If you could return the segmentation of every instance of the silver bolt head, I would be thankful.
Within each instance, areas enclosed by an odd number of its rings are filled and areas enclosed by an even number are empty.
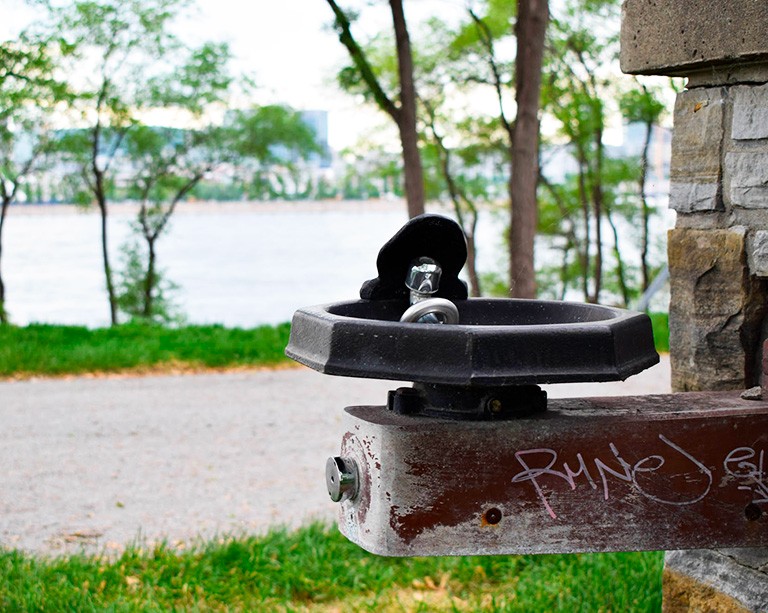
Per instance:
[[[426,297],[433,294],[438,291],[442,271],[440,266],[435,260],[425,257],[421,257],[411,262],[406,281],[407,288],[416,293],[422,294]]]
[[[357,466],[354,460],[348,458],[336,457],[329,457],[326,463],[326,483],[329,495],[332,501],[339,502],[349,499],[353,499],[357,495],[358,485],[358,471]]]

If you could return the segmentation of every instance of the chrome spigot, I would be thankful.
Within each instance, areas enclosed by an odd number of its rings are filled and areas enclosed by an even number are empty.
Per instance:
[[[405,284],[410,291],[410,305],[430,298],[438,291],[442,270],[439,264],[433,259],[426,257],[421,257],[411,262]]]
[[[410,290],[410,306],[403,314],[399,321],[434,324],[458,324],[459,317],[457,308],[452,302],[443,298],[432,297],[438,292],[442,269],[436,261],[428,257],[420,257],[411,262],[405,283],[406,287]]]

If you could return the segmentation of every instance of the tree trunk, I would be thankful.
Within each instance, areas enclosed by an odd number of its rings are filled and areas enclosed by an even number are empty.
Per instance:
[[[402,148],[405,190],[409,217],[414,217],[424,213],[425,197],[423,173],[418,143],[418,136],[416,122],[416,96],[411,48],[403,8],[402,0],[390,0],[395,35],[400,86],[400,103],[397,121]]]
[[[99,202],[99,207],[101,218],[101,237],[103,265],[107,289],[110,313],[110,322],[112,326],[116,326],[118,322],[117,315],[117,306],[114,286],[112,276],[112,271],[109,259],[108,248],[107,213],[106,203]]]
[[[117,302],[115,289],[113,281],[108,249],[108,226],[107,222],[108,214],[105,180],[105,171],[99,167],[99,153],[103,135],[103,127],[100,120],[100,114],[106,96],[107,82],[104,82],[101,88],[97,102],[97,121],[92,134],[90,162],[90,170],[94,181],[89,186],[97,202],[101,218],[101,235],[102,259],[110,313],[110,322],[113,327],[118,323],[117,312]],[[84,173],[89,172],[84,169]]]
[[[622,307],[627,308],[630,302],[629,289],[626,280],[626,275],[623,260],[620,249],[620,241],[617,227],[609,211],[606,215],[606,217],[612,231],[614,242],[614,256],[616,260],[616,271],[617,279],[623,302]]]
[[[2,275],[1,268],[0,269],[0,324],[4,324],[8,323],[7,313],[5,307],[5,287]],[[10,202],[8,198],[3,198],[0,207],[0,264],[2,260],[2,247],[3,229],[5,220]]]
[[[638,182],[641,199],[642,213],[642,240],[640,257],[641,261],[642,287],[643,292],[647,289],[651,282],[648,263],[649,239],[649,225],[650,209],[648,205],[646,191],[646,184],[648,161],[648,154],[652,132],[653,122],[649,120],[646,124],[646,132],[642,151],[640,175]]]
[[[106,198],[104,191],[103,178],[101,174],[97,172],[96,177],[96,193],[97,203],[101,218],[101,238],[103,269],[104,270],[110,313],[110,321],[112,326],[116,326],[118,322],[117,311],[117,303],[108,250],[108,223],[107,225],[108,212]]]
[[[602,222],[604,203],[603,204],[604,195],[602,181],[603,151],[602,135],[603,133],[601,117],[595,132],[595,140],[596,154],[594,174],[592,184],[592,200],[595,222],[595,261],[593,294],[590,300],[593,303],[598,303],[600,299],[600,293],[602,288],[603,264],[602,237]]]
[[[451,152],[445,145],[442,137],[438,134],[435,124],[433,110],[425,103],[427,109],[428,123],[436,146],[441,169],[458,222],[465,235],[467,243],[467,256],[466,267],[470,281],[470,295],[474,297],[481,297],[481,288],[479,276],[477,270],[477,252],[475,236],[478,219],[478,210],[474,203],[460,188],[455,181],[451,167]],[[469,225],[466,221],[463,206],[465,206],[470,217]]]
[[[561,291],[559,297],[560,301],[564,300],[567,292],[569,277],[569,254],[573,244],[569,238],[562,249],[562,258],[560,270]]]
[[[156,283],[156,262],[155,239],[147,238],[148,256],[146,274],[144,284],[143,317],[148,321],[152,319],[154,306],[153,301],[155,287]]]
[[[481,284],[477,269],[477,254],[474,227],[476,224],[476,217],[474,217],[473,230],[470,232],[465,231],[467,242],[467,255],[466,268],[470,283],[470,295],[473,297],[481,297]]]
[[[416,96],[413,72],[413,64],[409,37],[404,14],[402,0],[389,0],[393,21],[395,35],[400,85],[400,102],[399,107],[384,91],[363,50],[352,36],[350,19],[334,0],[327,0],[336,18],[340,42],[346,47],[355,66],[379,107],[389,115],[398,127],[401,142],[404,171],[404,185],[409,217],[413,217],[423,213],[425,197],[422,166],[418,146],[418,135],[416,129]]]
[[[517,48],[515,75],[517,111],[512,148],[512,172],[509,185],[511,201],[510,248],[510,287],[512,297],[534,298],[536,294],[534,259],[534,243],[538,216],[536,192],[538,181],[539,108],[544,41],[549,13],[547,0],[519,0],[516,26]]]
[[[589,289],[590,255],[589,251],[592,246],[592,234],[590,227],[589,201],[587,198],[587,185],[586,181],[587,161],[583,146],[577,144],[579,168],[579,203],[581,206],[581,213],[584,224],[584,243],[583,256],[581,262],[581,288],[586,302],[590,301]]]

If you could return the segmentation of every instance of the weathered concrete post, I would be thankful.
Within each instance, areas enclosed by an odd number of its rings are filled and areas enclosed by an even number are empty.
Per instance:
[[[671,279],[670,340],[674,391],[745,389],[761,383],[761,348],[768,332],[768,3],[764,0],[654,0],[625,0],[623,8],[621,66],[624,73],[687,76],[686,90],[678,95],[674,112],[670,205],[677,213],[676,227],[669,233],[669,262]],[[665,562],[664,611],[768,611],[768,550],[762,549],[668,551]],[[760,511],[768,513],[768,503]]]

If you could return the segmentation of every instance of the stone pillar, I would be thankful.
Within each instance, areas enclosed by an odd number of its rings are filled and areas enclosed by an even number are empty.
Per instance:
[[[763,383],[762,346],[768,332],[768,2],[764,0],[627,0],[623,1],[621,65],[623,72],[687,77],[686,89],[676,99],[673,130],[670,205],[677,213],[677,222],[668,239],[671,292],[670,317],[670,344],[673,390],[678,391],[744,389]],[[768,549],[715,551],[711,550],[668,552],[665,559],[664,611],[768,611]]]

